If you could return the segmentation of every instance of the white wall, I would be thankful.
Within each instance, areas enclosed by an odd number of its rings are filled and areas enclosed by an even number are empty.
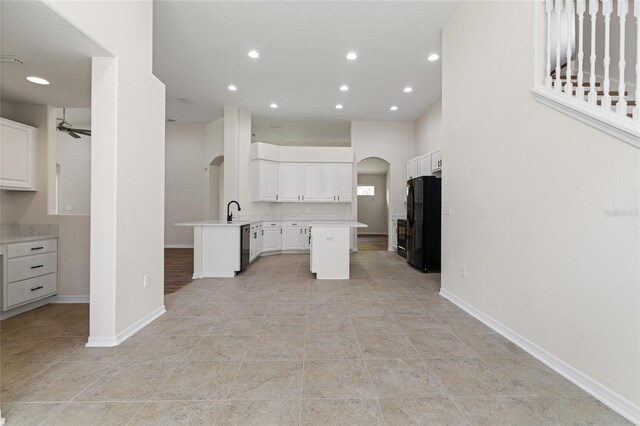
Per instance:
[[[152,75],[153,4],[150,0],[130,2],[69,2],[56,0],[46,2],[63,17],[114,55],[114,59],[94,59],[92,69],[92,166],[91,281],[90,344],[114,344],[151,318],[163,312],[164,252],[165,93],[163,84]],[[144,289],[143,278],[150,275],[150,286]]]
[[[428,109],[423,115],[416,120],[416,155],[422,155],[441,147],[442,141],[442,100],[440,99],[430,107]]]
[[[55,120],[56,113],[55,108],[44,105],[12,105],[13,120],[38,128],[38,192],[0,191],[0,203],[2,207],[2,223],[35,224],[57,224],[59,228],[58,255],[58,294],[66,296],[88,296],[89,294],[90,216],[71,216],[49,215],[47,208],[48,197],[50,191],[55,192],[55,187],[49,185],[47,173],[49,161],[49,156],[55,158],[55,153],[50,153],[49,149],[54,145],[49,142],[56,139]]]
[[[640,405],[640,220],[637,214],[640,204],[640,151],[589,126],[534,101],[531,94],[534,66],[534,8],[544,6],[541,2],[461,2],[445,26],[443,34],[443,157],[447,158],[443,176],[443,204],[451,206],[452,216],[443,216],[442,288],[632,403]],[[518,65],[512,72],[496,73],[496,64],[503,63],[508,51],[509,63]],[[612,210],[631,211],[627,215],[610,216]],[[460,267],[468,267],[468,279],[461,278]]]
[[[357,185],[374,186],[375,196],[357,196],[358,216],[358,221],[367,224],[368,228],[358,228],[358,234],[388,234],[388,229],[387,194],[386,184],[387,178],[386,174],[358,174],[357,179]]]
[[[369,157],[378,157],[390,163],[388,175],[389,181],[388,187],[389,191],[389,215],[406,212],[406,199],[403,169],[407,161],[415,156],[415,121],[353,121],[351,125],[351,140],[357,162]],[[352,218],[357,219],[357,203],[354,191],[354,201],[352,209]],[[389,216],[387,227],[391,230],[391,220]],[[391,248],[391,240],[388,247]]]
[[[205,218],[210,219],[223,218],[224,190],[224,164],[221,164],[215,174],[219,175],[217,182],[209,176],[205,176],[205,183],[204,187],[205,193],[205,198],[210,200],[206,205]],[[219,161],[221,156],[224,157],[224,118],[220,118],[205,125],[205,152],[202,167],[207,169],[211,166],[211,162],[215,160]],[[218,185],[218,189],[214,189],[209,186],[212,184]],[[218,196],[218,201],[211,200],[211,196]],[[217,207],[218,211],[211,211],[216,209]]]
[[[191,228],[175,227],[174,223],[197,220],[204,220],[208,201],[205,197],[205,178],[208,174],[203,165],[206,131],[205,125],[199,124],[167,124],[165,140],[166,147],[165,184],[165,246],[193,246],[193,234]]]
[[[65,132],[55,131],[56,143],[56,163],[60,165],[60,188],[59,201],[60,209],[59,214],[90,214],[91,180],[91,137],[82,135],[79,139],[74,138]],[[90,129],[90,124],[72,123],[78,128]]]

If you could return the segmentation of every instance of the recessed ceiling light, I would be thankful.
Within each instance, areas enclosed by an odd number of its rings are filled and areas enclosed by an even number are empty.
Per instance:
[[[350,60],[354,60],[359,56],[354,52],[349,52],[346,56],[347,59]]]
[[[232,84],[228,86],[228,90],[231,91],[236,91],[237,89],[238,88],[234,85]]]
[[[435,53],[432,54],[427,57],[428,61],[435,61],[439,59],[439,55]]]
[[[403,89],[403,90],[405,93],[409,93],[413,91],[413,88],[408,86]]]
[[[341,91],[345,92],[349,90],[349,87],[347,85],[344,85],[340,86],[340,91]]]
[[[248,56],[253,59],[257,59],[260,56],[258,52],[254,50],[252,50],[248,52]]]
[[[397,106],[391,106],[390,109],[391,111],[395,111],[399,109],[398,108]]]
[[[343,105],[342,104],[338,104],[334,107],[337,109],[343,109]]]
[[[273,110],[274,109],[278,108],[278,105],[275,103],[271,103],[270,106]]]
[[[48,85],[50,84],[49,81],[43,78],[35,76],[30,76],[26,77],[27,80],[33,83],[41,85]]]

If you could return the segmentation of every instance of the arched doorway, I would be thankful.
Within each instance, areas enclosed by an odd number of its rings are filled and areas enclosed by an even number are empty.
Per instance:
[[[376,157],[368,157],[358,162],[357,167],[357,221],[368,224],[368,228],[358,228],[357,243],[358,251],[388,251],[390,230],[389,219],[389,172],[390,164],[386,160]]]
[[[210,220],[219,219],[223,217],[224,183],[224,155],[216,156],[209,164],[208,171],[208,209],[207,219]]]

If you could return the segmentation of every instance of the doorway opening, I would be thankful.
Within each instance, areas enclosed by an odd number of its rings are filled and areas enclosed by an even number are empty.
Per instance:
[[[368,224],[368,228],[358,228],[357,243],[358,251],[384,251],[388,250],[389,232],[389,163],[381,158],[369,157],[358,162],[357,169],[357,221]]]

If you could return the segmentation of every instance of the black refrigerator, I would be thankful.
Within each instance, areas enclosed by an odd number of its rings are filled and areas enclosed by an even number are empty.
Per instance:
[[[423,176],[407,181],[407,222],[406,245],[406,257],[408,263],[424,272],[439,272],[441,265],[441,179],[433,176]]]

